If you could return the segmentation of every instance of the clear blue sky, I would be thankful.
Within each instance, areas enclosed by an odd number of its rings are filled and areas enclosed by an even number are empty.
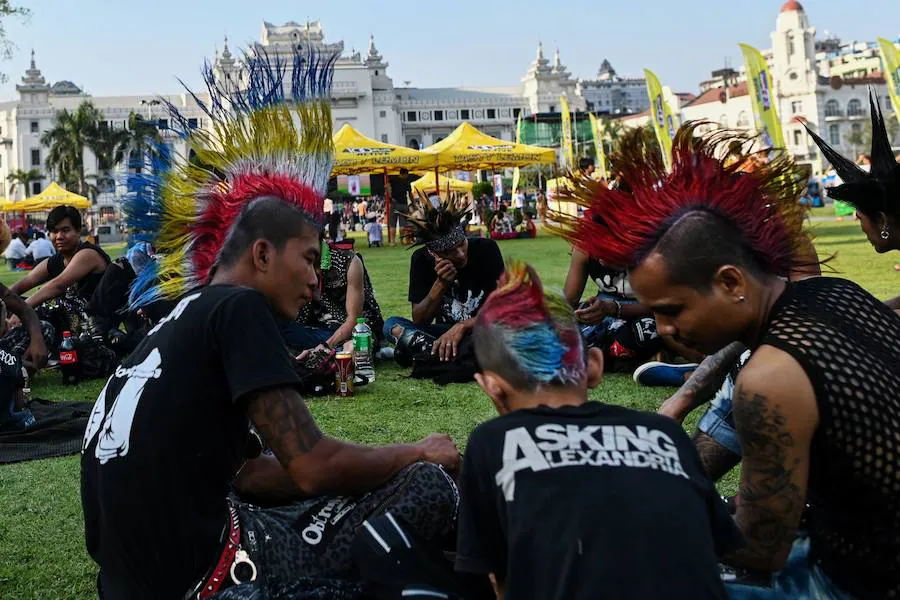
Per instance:
[[[327,41],[344,40],[347,52],[354,46],[364,53],[370,32],[375,34],[376,45],[390,63],[389,73],[398,87],[405,80],[418,87],[516,85],[534,57],[537,41],[542,40],[548,59],[558,45],[564,63],[575,76],[593,77],[604,57],[609,59],[620,74],[639,75],[644,67],[653,68],[664,82],[679,91],[696,91],[697,84],[729,57],[739,65],[738,41],[766,48],[783,0],[561,0],[557,1],[455,0],[430,2],[382,0],[378,2],[356,0],[309,2],[275,0],[31,0],[25,3],[34,11],[28,22],[6,22],[8,36],[19,47],[13,60],[0,63],[0,69],[10,80],[0,86],[0,100],[13,99],[15,85],[27,67],[30,48],[36,49],[38,65],[50,82],[68,78],[93,95],[172,93],[180,90],[176,77],[196,86],[201,63],[228,34],[233,49],[259,37],[262,22],[322,20]],[[900,2],[896,0],[801,0],[820,36],[826,29],[848,41],[900,36]]]

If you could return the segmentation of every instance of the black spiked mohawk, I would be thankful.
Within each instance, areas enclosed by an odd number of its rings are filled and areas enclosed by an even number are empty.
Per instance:
[[[852,161],[838,153],[804,123],[806,129],[844,183],[829,190],[829,196],[847,203],[868,216],[884,213],[900,219],[900,164],[895,160],[882,111],[874,92],[870,89],[869,94],[872,129],[872,146],[870,154],[871,169],[867,172]]]

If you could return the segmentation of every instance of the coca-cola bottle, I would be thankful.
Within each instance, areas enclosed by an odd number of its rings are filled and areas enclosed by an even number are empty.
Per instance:
[[[60,368],[62,375],[62,381],[63,385],[78,385],[81,379],[81,367],[79,361],[74,339],[69,331],[63,331],[63,339],[59,347],[59,358]]]

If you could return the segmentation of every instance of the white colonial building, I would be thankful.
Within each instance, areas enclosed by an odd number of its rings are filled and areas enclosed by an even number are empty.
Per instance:
[[[384,142],[415,147],[424,147],[441,140],[465,120],[489,134],[504,139],[513,140],[518,114],[553,113],[559,111],[559,97],[565,94],[572,110],[619,114],[647,109],[646,93],[640,94],[644,80],[619,78],[606,60],[595,80],[574,79],[562,63],[557,49],[552,65],[544,56],[542,46],[538,43],[537,56],[518,85],[492,88],[416,88],[395,86],[388,72],[389,64],[376,48],[374,37],[370,37],[365,55],[352,48],[348,53],[342,41],[327,42],[320,22],[289,22],[283,25],[263,24],[259,41],[251,45],[247,52],[290,58],[296,50],[338,55],[332,89],[332,105],[335,130],[347,122],[366,135]],[[86,99],[102,112],[108,128],[126,128],[131,111],[158,122],[164,138],[178,153],[184,149],[169,128],[165,105],[155,96],[88,96],[72,82],[60,81],[51,85],[37,66],[33,51],[31,65],[17,86],[17,99],[0,104],[0,185],[6,198],[19,199],[37,193],[53,179],[45,164],[47,149],[40,144],[41,134],[53,126],[56,113],[62,109],[73,110]],[[191,126],[206,127],[205,115],[186,92],[161,96],[185,114]],[[219,76],[227,74],[240,81],[240,60],[231,53],[227,38],[221,53],[216,52],[212,65]],[[7,177],[11,171],[38,169],[44,178],[27,190],[19,188],[13,191]],[[97,174],[97,158],[85,151],[85,172],[89,177]],[[116,195],[110,192],[98,195],[98,204],[112,203]],[[203,102],[207,95],[197,94]]]
[[[832,36],[816,41],[816,29],[811,26],[805,9],[795,0],[788,0],[781,8],[771,35],[772,47],[761,52],[766,56],[774,83],[774,93],[787,147],[800,163],[811,165],[814,174],[820,175],[827,166],[815,144],[797,119],[805,119],[811,128],[842,153],[853,156],[868,152],[869,88],[878,96],[889,123],[896,123],[880,61],[874,43],[842,43]],[[701,95],[677,104],[683,120],[707,120],[724,127],[754,129],[753,109],[743,68],[736,70],[727,68],[714,71],[712,79],[701,83]],[[649,116],[642,114],[624,118],[623,123],[629,126],[645,125]],[[900,147],[900,136],[895,136],[894,143]]]

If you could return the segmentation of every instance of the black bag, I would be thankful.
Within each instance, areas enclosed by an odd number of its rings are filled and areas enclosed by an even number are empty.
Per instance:
[[[77,353],[83,379],[104,379],[110,376],[115,370],[119,362],[118,357],[114,351],[89,337],[82,336],[75,343]]]
[[[435,355],[431,354],[430,350],[413,357],[413,367],[410,378],[432,379],[435,384],[442,385],[453,383],[465,383],[474,381],[474,376],[477,372],[477,364],[474,349],[474,339],[471,334],[467,334],[460,343],[457,352],[457,356],[453,361],[443,362]]]
[[[453,572],[453,565],[438,545],[423,539],[400,517],[389,512],[382,515],[368,519],[360,529],[353,546],[353,557],[363,580],[370,584],[375,597],[379,600],[398,600],[443,598],[447,600],[493,600],[495,596],[486,577],[477,578]]]

